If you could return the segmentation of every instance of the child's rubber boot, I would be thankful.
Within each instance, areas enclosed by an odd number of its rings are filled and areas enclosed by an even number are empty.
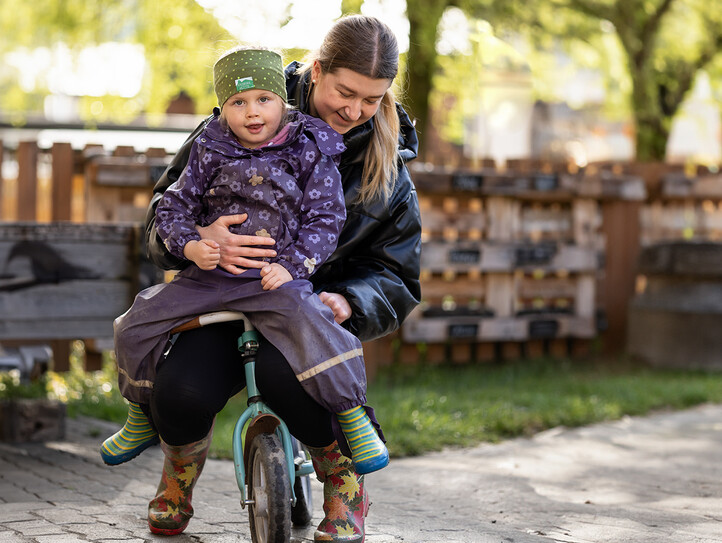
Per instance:
[[[370,473],[381,469],[389,464],[389,455],[386,447],[379,437],[368,416],[363,406],[358,406],[336,414],[342,431],[345,436],[351,451],[354,465],[357,473],[361,475]]]
[[[317,476],[324,486],[323,491],[324,498],[323,509],[325,516],[314,533],[314,542],[353,543],[363,543],[365,536],[365,520],[370,505],[367,493],[364,487],[364,476],[357,473],[351,458],[346,457],[340,450],[338,443],[334,443],[324,448],[308,447]]]
[[[193,489],[205,463],[210,446],[212,430],[207,436],[199,441],[179,446],[171,446],[161,440],[161,448],[165,455],[163,470],[156,496],[149,504],[148,517],[148,523],[150,531],[155,534],[169,536],[181,534],[186,528],[194,513],[191,501]]]
[[[100,456],[107,465],[117,465],[128,461],[136,457],[147,448],[159,443],[158,433],[154,430],[145,414],[137,403],[130,402],[127,420],[121,430],[104,441],[100,449]]]

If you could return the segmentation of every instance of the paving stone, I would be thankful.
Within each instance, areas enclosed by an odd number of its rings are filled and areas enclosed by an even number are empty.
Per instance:
[[[366,477],[366,485],[373,503],[367,522],[367,543],[616,543],[722,543],[722,464],[718,459],[722,444],[722,405],[707,405],[685,411],[665,413],[576,429],[557,429],[529,438],[465,449],[455,449],[413,458],[393,459],[388,468]],[[155,493],[163,462],[161,450],[153,448],[126,465],[106,467],[97,453],[101,437],[87,435],[88,421],[70,421],[66,442],[30,444],[0,444],[0,542],[5,543],[155,543],[168,541],[149,532],[146,519],[148,501]],[[185,533],[173,538],[173,543],[250,543],[248,510],[241,510],[232,462],[210,459],[194,493],[195,516]],[[314,527],[321,520],[321,484],[312,479],[316,514],[310,527],[292,530],[292,542],[312,542]]]
[[[39,536],[34,538],[34,541],[38,543],[87,543],[88,540],[77,536],[72,534],[62,534],[64,535],[59,535]]]
[[[0,501],[4,502],[4,505],[17,502],[26,503],[37,500],[37,496],[23,489],[11,484],[0,485]]]
[[[3,504],[0,508],[0,523],[4,523],[21,521],[25,521],[36,520],[37,516],[28,511],[24,510],[18,510],[6,509]]]
[[[101,522],[89,524],[66,524],[62,526],[67,531],[83,535],[88,539],[92,541],[110,539],[120,539],[127,538],[132,536],[132,526],[114,526]]]
[[[43,518],[49,522],[59,525],[72,524],[92,523],[96,521],[86,513],[83,509],[63,507],[55,507],[57,508],[41,510],[37,512],[36,515]]]
[[[45,520],[36,520],[11,522],[3,523],[5,527],[6,527],[25,536],[57,535],[60,535],[64,532],[62,528],[52,523]]]
[[[2,504],[0,507],[0,511],[6,512],[15,511],[31,512],[45,509],[54,508],[54,504],[39,501],[35,498],[33,501],[23,502],[15,502]],[[0,525],[0,531],[2,528]]]
[[[31,540],[8,530],[0,530],[0,540],[4,543],[28,543],[33,542],[36,540]]]

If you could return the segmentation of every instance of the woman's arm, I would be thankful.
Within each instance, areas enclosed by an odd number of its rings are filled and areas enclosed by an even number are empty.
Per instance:
[[[371,340],[395,331],[420,300],[421,293],[419,280],[420,264],[421,226],[417,195],[406,168],[402,168],[392,197],[390,215],[375,228],[365,233],[356,232],[351,235],[363,235],[351,253],[343,257],[340,263],[329,262],[328,267],[343,266],[342,278],[328,281],[328,275],[321,270],[312,280],[320,292],[341,294],[351,307],[351,317],[343,324],[362,341]]]

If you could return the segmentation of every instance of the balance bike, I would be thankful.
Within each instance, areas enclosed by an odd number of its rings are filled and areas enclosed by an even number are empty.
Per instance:
[[[221,311],[202,315],[174,330],[179,331],[222,322],[241,321],[244,329],[238,339],[238,349],[244,364],[248,401],[248,406],[237,420],[233,434],[233,450],[236,480],[241,493],[241,508],[249,507],[249,518],[252,541],[256,543],[290,543],[291,524],[304,527],[311,523],[312,503],[310,477],[314,470],[309,456],[301,444],[291,436],[285,423],[264,402],[255,382],[255,361],[258,348],[258,333],[242,312]]]

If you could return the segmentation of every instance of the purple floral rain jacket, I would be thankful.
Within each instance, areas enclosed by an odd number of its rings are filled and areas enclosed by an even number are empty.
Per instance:
[[[232,233],[270,237],[276,240],[277,257],[271,260],[282,264],[295,279],[307,279],[334,251],[346,213],[338,161],[345,148],[342,137],[321,120],[295,111],[289,112],[288,132],[284,142],[255,149],[247,149],[239,144],[229,129],[222,125],[217,108],[213,119],[195,140],[187,165],[179,179],[168,188],[156,210],[157,230],[169,251],[178,258],[183,258],[183,248],[188,241],[201,239],[194,225],[207,226],[223,215],[247,213],[249,218],[243,223],[231,227]]]

